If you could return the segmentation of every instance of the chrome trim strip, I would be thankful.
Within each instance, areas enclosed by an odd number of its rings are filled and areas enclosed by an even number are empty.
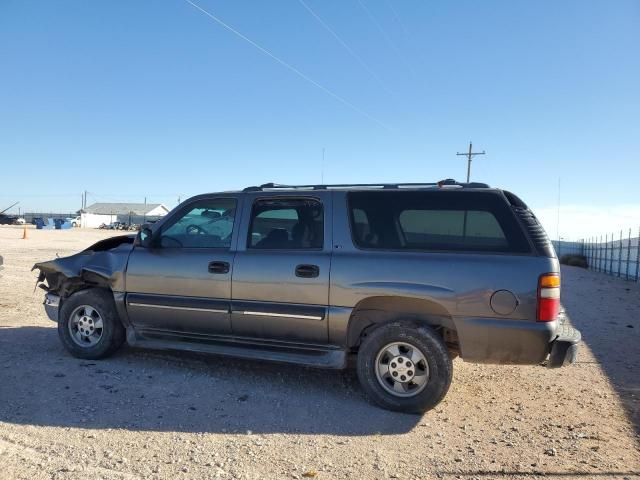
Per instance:
[[[303,315],[293,314],[271,313],[266,312],[250,311],[237,312],[246,315],[264,316],[275,317],[280,317],[293,318],[315,320],[322,320],[324,317],[317,316]]]
[[[229,310],[215,309],[204,308],[188,307],[174,306],[162,305],[139,303],[134,303],[132,302],[127,305],[131,306],[154,308],[167,309],[175,310],[192,311],[196,311],[218,313],[229,313]]]

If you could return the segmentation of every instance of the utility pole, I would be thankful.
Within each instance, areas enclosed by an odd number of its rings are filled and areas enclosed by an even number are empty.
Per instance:
[[[470,180],[470,176],[471,162],[473,157],[477,155],[485,155],[485,151],[479,152],[473,152],[472,149],[472,142],[470,141],[468,153],[462,153],[458,152],[457,155],[460,156],[465,156],[468,158],[467,171],[467,182],[468,184]]]

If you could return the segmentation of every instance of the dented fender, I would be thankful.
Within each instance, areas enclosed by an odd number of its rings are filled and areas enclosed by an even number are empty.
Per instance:
[[[127,262],[134,245],[135,235],[122,235],[99,241],[86,249],[73,255],[35,264],[31,270],[38,269],[40,271],[37,282],[40,287],[49,292],[54,293],[64,298],[81,289],[92,287],[104,287],[116,291],[125,291],[125,274]]]

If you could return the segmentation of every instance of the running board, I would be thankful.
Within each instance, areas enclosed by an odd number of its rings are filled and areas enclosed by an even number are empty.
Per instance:
[[[346,369],[347,357],[345,350],[335,348],[314,348],[260,344],[235,341],[231,338],[227,341],[189,338],[181,337],[175,339],[173,335],[169,335],[147,331],[137,331],[130,327],[127,330],[127,343],[134,347],[147,349],[184,351],[232,357],[253,360],[258,360],[296,364],[311,367],[331,369]]]

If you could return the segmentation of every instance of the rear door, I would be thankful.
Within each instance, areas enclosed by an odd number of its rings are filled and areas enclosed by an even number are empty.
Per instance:
[[[253,194],[245,199],[245,203],[238,247],[234,265],[232,304],[232,327],[235,335],[251,338],[325,344],[328,339],[327,314],[329,291],[329,276],[331,253],[331,192],[315,192],[307,194],[290,193],[273,195],[263,194]]]
[[[168,218],[154,234],[153,245],[149,248],[135,247],[130,256],[126,274],[127,310],[132,323],[137,329],[162,331],[168,333],[231,334],[230,314],[231,280],[235,252],[233,247],[237,238],[237,211],[240,199],[232,194],[223,196],[201,197],[186,202]]]

